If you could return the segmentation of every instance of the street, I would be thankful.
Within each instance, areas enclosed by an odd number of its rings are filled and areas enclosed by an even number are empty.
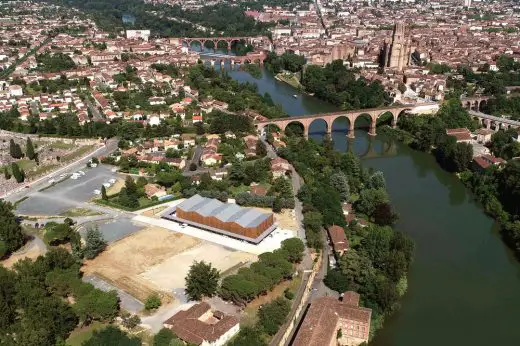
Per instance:
[[[0,197],[12,203],[20,200],[49,185],[48,180],[60,174],[69,174],[82,168],[83,168],[90,159],[95,156],[105,156],[115,151],[117,147],[118,140],[116,138],[108,139],[104,146],[76,161],[58,169],[57,170],[34,181],[27,184],[28,188],[22,187],[16,190],[9,192],[5,195]]]

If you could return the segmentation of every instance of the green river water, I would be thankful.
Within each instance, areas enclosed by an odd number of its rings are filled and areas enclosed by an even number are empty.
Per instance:
[[[390,141],[382,136],[370,138],[364,130],[356,130],[356,139],[349,142],[346,136],[347,124],[339,121],[333,125],[333,138],[337,151],[352,150],[362,158],[364,165],[384,172],[393,206],[400,216],[396,227],[410,235],[416,242],[415,258],[408,279],[408,290],[401,302],[401,308],[390,318],[386,320],[383,328],[378,331],[371,345],[380,346],[404,346],[475,345],[499,346],[520,345],[520,320],[516,317],[520,310],[520,266],[500,238],[493,220],[487,216],[458,179],[439,168],[432,156],[425,153],[413,151],[403,144]],[[292,116],[336,110],[334,106],[310,96],[299,93],[286,84],[277,81],[265,70],[261,79],[255,79],[244,71],[231,70],[230,75],[237,80],[257,83],[259,93],[269,92],[275,103],[280,103],[288,114]],[[318,121],[311,126],[311,138],[321,139],[324,131],[324,124]]]

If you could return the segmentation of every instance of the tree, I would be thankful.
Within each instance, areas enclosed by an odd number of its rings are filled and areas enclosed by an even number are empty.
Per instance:
[[[103,184],[101,187],[101,193],[102,199],[107,201],[108,199],[108,198],[105,186]]]
[[[3,170],[4,174],[4,176],[5,180],[9,180],[11,177],[11,175],[7,166],[5,166]]]
[[[26,149],[26,154],[27,158],[31,160],[35,159],[36,155],[34,149],[33,144],[30,138],[27,138]]]
[[[193,162],[191,164],[190,162],[189,169],[191,171],[196,171],[197,169],[197,164]]]
[[[264,143],[264,142],[259,139],[256,144],[256,156],[261,157],[265,157],[267,154],[267,149]]]
[[[339,194],[342,201],[346,201],[348,200],[350,195],[350,191],[347,177],[346,176],[343,172],[340,171],[330,176],[330,183],[333,188],[337,190]]]
[[[74,307],[75,310],[82,321],[87,323],[92,320],[105,321],[111,321],[116,317],[119,310],[119,299],[115,290],[105,292],[95,288],[93,288],[86,294],[78,296]]]
[[[148,296],[145,302],[145,309],[148,310],[153,310],[158,308],[161,306],[161,302],[160,298],[157,294],[153,294],[149,296]]]
[[[273,203],[272,210],[274,213],[280,213],[282,210],[282,201],[280,197],[278,196],[274,199]]]
[[[331,289],[341,293],[345,292],[349,289],[348,280],[348,278],[340,271],[335,269],[333,270],[329,270],[324,280],[325,285]]]
[[[169,346],[171,341],[175,339],[176,339],[176,337],[174,333],[169,329],[163,327],[154,337],[153,342],[153,346]]]
[[[19,144],[15,143],[13,139],[10,140],[9,148],[10,156],[13,158],[18,159],[22,158],[23,154]]]
[[[388,203],[381,203],[376,206],[376,207],[373,214],[375,223],[381,226],[391,225],[395,223],[397,220],[397,216],[393,211],[391,205]]]
[[[212,297],[217,291],[220,274],[218,270],[212,267],[211,263],[207,263],[203,261],[198,262],[194,261],[185,279],[186,281],[186,294],[190,300],[200,300],[203,296]]]
[[[204,126],[202,122],[196,122],[194,125],[194,126],[196,130],[196,134],[199,135],[204,135],[205,131]]]
[[[229,346],[267,346],[267,343],[263,340],[262,335],[260,330],[254,327],[250,326],[241,327],[240,331],[235,338],[229,342]]]
[[[286,318],[290,311],[290,304],[284,297],[279,297],[271,302],[263,305],[258,311],[258,323],[264,330],[267,334],[272,335],[276,334],[280,326],[284,323]]]
[[[0,199],[0,240],[3,244],[6,253],[10,253],[20,248],[24,243],[24,236],[20,224],[17,222],[16,217],[13,212],[12,213],[13,208],[11,204]]]
[[[291,262],[294,263],[299,263],[303,258],[303,253],[305,250],[305,246],[303,242],[298,238],[288,238],[290,239],[283,240],[281,244],[281,249],[286,251],[288,255],[287,259]]]
[[[122,323],[125,328],[132,329],[138,326],[141,322],[141,320],[139,316],[137,315],[131,315],[128,313],[122,315],[122,319],[123,319]]]
[[[84,346],[105,346],[109,345],[126,346],[139,346],[142,344],[139,338],[134,336],[129,336],[118,328],[111,325],[99,331],[94,331],[93,336],[82,344]]]
[[[88,228],[86,235],[84,252],[85,258],[90,259],[94,258],[101,252],[106,248],[107,244],[98,228]]]
[[[386,189],[386,184],[383,172],[379,171],[377,171],[370,176],[369,181],[369,186],[374,189]]]
[[[369,216],[372,216],[375,210],[377,205],[389,202],[389,198],[386,190],[382,189],[365,189],[360,193],[360,198],[356,204],[357,209],[361,212]]]
[[[11,171],[17,183],[20,183],[24,181],[25,177],[24,171],[20,169],[17,163],[16,162],[12,162],[11,165]]]

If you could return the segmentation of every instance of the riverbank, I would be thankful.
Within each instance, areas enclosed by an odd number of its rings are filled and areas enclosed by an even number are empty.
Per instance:
[[[395,227],[411,237],[415,243],[414,261],[408,273],[408,289],[400,301],[400,309],[384,321],[384,327],[378,330],[370,346],[436,346],[446,344],[475,345],[515,345],[520,337],[520,329],[516,327],[517,305],[520,300],[520,266],[501,239],[493,219],[486,215],[465,187],[456,176],[441,169],[432,155],[411,149],[400,141],[387,137],[379,129],[377,137],[368,136],[366,131],[355,129],[355,139],[347,138],[348,122],[340,119],[334,123],[331,135],[334,149],[342,154],[349,151],[360,157],[365,168],[383,171],[387,189],[394,208],[399,217]],[[280,104],[286,113],[292,116],[337,111],[338,107],[314,97],[303,94],[294,99],[295,89],[285,83],[277,81],[272,74],[264,69],[263,77],[257,80],[244,71],[228,71],[229,75],[237,81],[255,83],[260,94],[270,93],[275,104]],[[321,142],[326,131],[325,125],[315,122],[310,129],[310,138]]]
[[[360,294],[363,306],[372,308],[371,337],[383,326],[384,319],[399,309],[399,301],[406,291],[407,283],[406,276],[412,261],[414,246],[413,241],[402,233],[392,228],[397,218],[392,208],[383,173],[379,171],[370,172],[362,167],[360,161],[351,153],[336,152],[327,140],[322,146],[299,137],[289,137],[287,146],[279,149],[279,154],[290,162],[304,179],[305,183],[300,190],[298,196],[304,207],[303,222],[308,246],[318,250],[324,248],[329,257],[334,256],[338,264],[330,266],[324,282],[328,287],[339,293],[351,290]],[[346,238],[349,245],[348,250],[343,253],[336,253],[323,242],[323,228]],[[348,217],[344,216],[347,209]]]
[[[301,84],[299,80],[296,76],[295,74],[288,72],[282,72],[277,74],[276,73],[275,79],[279,81],[283,82],[298,90],[299,91],[303,91],[304,89],[303,85]]]
[[[491,217],[497,222],[502,239],[509,248],[514,251],[517,260],[520,260],[520,244],[518,240],[520,237],[520,222],[517,221],[519,214],[511,211],[511,208],[506,208],[503,193],[500,193],[500,181],[510,179],[510,175],[515,175],[514,171],[508,174],[496,166],[491,165],[488,169],[478,171],[475,167],[471,166],[455,175],[471,193],[473,197],[482,207],[485,213]],[[409,146],[411,149],[415,149],[418,138],[411,133],[398,128],[393,129],[387,126],[380,129],[381,133],[398,140]],[[510,170],[517,170],[520,164],[513,162],[506,164],[506,169],[511,165],[517,165]],[[436,157],[429,149],[426,153]],[[444,168],[440,164],[439,168]]]

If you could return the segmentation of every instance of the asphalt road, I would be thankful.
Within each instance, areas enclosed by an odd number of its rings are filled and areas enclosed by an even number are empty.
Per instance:
[[[111,172],[111,167],[102,165],[97,167],[88,169],[84,167],[77,170],[82,170],[86,174],[73,181],[70,177],[43,191],[31,191],[25,195],[29,198],[22,202],[17,207],[17,213],[24,215],[41,215],[54,216],[59,215],[67,210],[74,208],[84,208],[103,213],[108,209],[94,204],[85,204],[94,196],[93,191],[101,188],[102,184],[117,177],[116,173]]]
[[[71,173],[82,169],[91,158],[95,156],[105,156],[114,152],[117,148],[118,139],[114,138],[108,140],[105,145],[87,156],[78,160],[47,175],[35,181],[28,184],[29,188],[23,188],[2,198],[13,203],[25,197],[28,197],[44,187],[49,186],[49,181],[52,177],[56,177],[62,174],[66,174],[70,175]]]

